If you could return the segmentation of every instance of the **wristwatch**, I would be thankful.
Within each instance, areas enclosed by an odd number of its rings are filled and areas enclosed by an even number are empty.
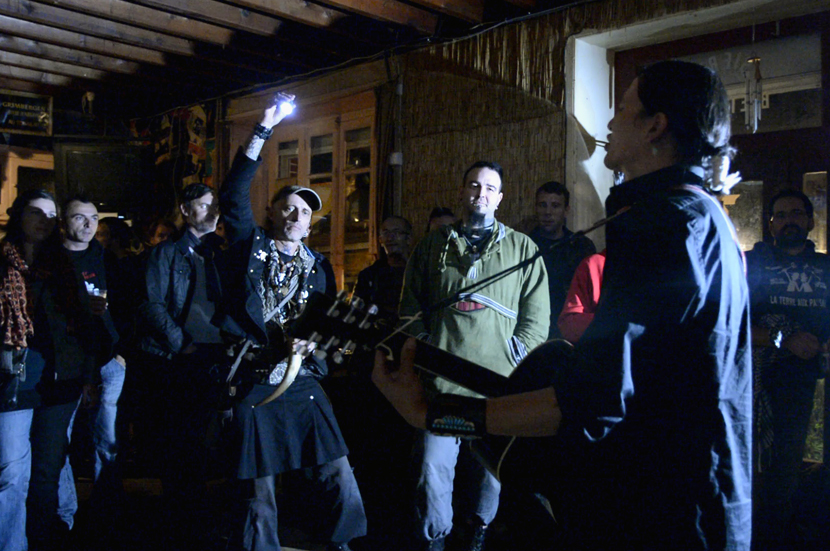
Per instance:
[[[775,348],[780,349],[782,345],[784,338],[784,334],[782,330],[775,328],[769,330],[769,338],[771,343]]]

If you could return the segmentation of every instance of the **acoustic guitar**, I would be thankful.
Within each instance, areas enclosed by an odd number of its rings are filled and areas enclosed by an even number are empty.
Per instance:
[[[314,293],[309,298],[303,313],[291,326],[291,336],[315,343],[314,352],[320,359],[330,359],[336,363],[343,363],[350,352],[382,349],[393,363],[404,343],[411,335],[392,326],[380,316],[377,307],[364,304],[361,300],[346,301],[343,293],[336,299],[321,293]],[[419,370],[448,380],[485,397],[496,397],[541,389],[552,385],[555,371],[574,364],[573,346],[565,340],[558,339],[549,341],[532,350],[508,378],[472,362],[461,358],[421,340],[416,341],[415,365]],[[519,438],[488,435],[484,438],[470,441],[472,449],[480,461],[498,479],[535,487],[539,491],[538,484],[546,478],[550,458],[556,447],[556,437]]]

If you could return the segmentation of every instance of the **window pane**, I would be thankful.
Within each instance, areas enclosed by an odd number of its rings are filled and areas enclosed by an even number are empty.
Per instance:
[[[312,225],[308,242],[310,247],[321,252],[330,252],[331,228],[332,188],[330,179],[320,178],[310,180],[309,185],[321,198],[322,206],[320,211],[313,213],[312,218]]]
[[[732,188],[730,195],[720,197],[729,216],[735,227],[742,251],[750,251],[758,241],[762,241],[764,224],[762,220],[763,212],[763,181],[743,181]]]
[[[280,142],[278,148],[278,157],[279,159],[278,174],[279,179],[294,177],[298,176],[298,164],[299,142],[295,140],[287,142]]]
[[[317,136],[311,138],[310,174],[331,174],[333,165],[333,134]]]
[[[373,260],[369,254],[368,248],[359,248],[345,251],[344,262],[344,288],[349,290],[353,289],[359,272],[371,264]]]
[[[345,137],[347,153],[347,157],[345,169],[363,168],[371,166],[371,129],[368,127],[357,129],[346,132]]]
[[[346,233],[346,243],[368,243],[368,228],[370,204],[370,173],[365,173],[347,175],[345,179],[346,207],[345,225]]]

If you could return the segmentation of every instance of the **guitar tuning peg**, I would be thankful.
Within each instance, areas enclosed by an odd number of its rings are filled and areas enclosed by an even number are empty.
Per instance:
[[[340,351],[336,351],[332,356],[332,360],[337,364],[340,365],[345,361],[345,357],[344,356]]]
[[[326,316],[336,318],[340,316],[340,312],[338,307],[345,303],[344,301],[340,299],[340,298],[344,291],[341,291],[338,295],[338,299],[334,301],[326,312]]]
[[[349,294],[345,289],[338,292],[336,297],[338,301],[343,302],[347,301],[348,295]]]
[[[364,318],[357,326],[361,329],[367,329],[372,326],[372,322],[370,319],[377,315],[378,311],[378,306],[372,305],[369,309]]]
[[[360,310],[364,310],[365,308],[365,302],[359,297],[354,296],[356,297],[352,297],[351,302],[350,304],[355,308]]]
[[[321,361],[325,360],[327,356],[327,352],[321,349],[318,349],[313,352],[313,356],[317,359]]]

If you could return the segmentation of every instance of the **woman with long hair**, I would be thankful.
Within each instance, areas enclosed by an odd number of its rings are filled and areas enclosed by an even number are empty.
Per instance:
[[[61,246],[56,200],[44,190],[32,190],[19,195],[9,210],[5,236],[0,243],[0,331],[3,337],[0,421],[0,550],[18,551],[27,547],[32,551],[57,548],[59,534],[72,527],[57,517],[59,476],[67,453],[67,428],[80,398],[92,400],[93,355],[89,346],[88,311],[70,260]]]

